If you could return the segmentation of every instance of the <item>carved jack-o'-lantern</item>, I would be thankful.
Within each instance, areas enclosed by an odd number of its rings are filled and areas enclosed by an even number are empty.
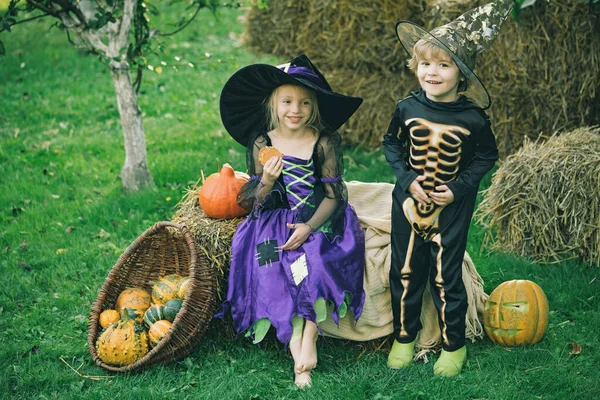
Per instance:
[[[546,296],[540,287],[533,282],[526,280],[512,280],[500,284],[491,294],[486,302],[484,312],[484,327],[488,336],[492,341],[505,346],[512,346],[537,343],[541,340],[548,326],[548,313],[549,309]]]

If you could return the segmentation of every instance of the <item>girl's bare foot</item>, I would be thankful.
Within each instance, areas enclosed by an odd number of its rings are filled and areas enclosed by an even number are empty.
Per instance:
[[[292,355],[294,362],[294,373],[297,375],[302,372],[301,369],[300,365],[301,357],[302,341],[301,339],[294,342],[290,342],[289,346],[290,352]]]
[[[304,371],[306,372],[302,372],[299,374],[295,374],[295,384],[299,389],[310,388],[312,383],[311,375],[311,371]]]
[[[292,322],[293,326],[293,331],[291,339],[289,343],[289,348],[293,358],[294,362],[294,372],[296,375],[302,373],[300,365],[302,345],[302,341],[304,330],[305,320],[295,315]]]
[[[318,359],[316,343],[318,336],[318,331],[316,326],[313,322],[307,321],[305,327],[302,339],[302,343],[300,357],[296,365],[295,373],[303,372],[307,372],[313,369],[317,366]]]

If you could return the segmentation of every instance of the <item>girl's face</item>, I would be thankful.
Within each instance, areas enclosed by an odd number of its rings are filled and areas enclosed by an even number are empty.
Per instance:
[[[306,127],[311,115],[311,111],[313,106],[313,102],[311,94],[307,89],[300,86],[288,85],[282,85],[277,90],[274,97],[275,107],[279,123],[279,128],[286,129],[290,131],[295,132],[302,130]]]
[[[446,51],[440,49],[435,56],[428,54],[424,54],[419,58],[417,70],[417,75],[420,84],[429,99],[439,102],[450,102],[455,101],[458,97],[458,88],[460,81],[460,70]]]

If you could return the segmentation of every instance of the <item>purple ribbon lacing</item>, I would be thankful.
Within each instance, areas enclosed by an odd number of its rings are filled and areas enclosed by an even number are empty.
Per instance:
[[[325,177],[321,178],[321,182],[326,183],[331,183],[338,182],[342,180],[342,175],[338,175],[337,177],[327,178]],[[262,173],[261,175],[257,175],[253,176],[250,177],[250,181],[253,181],[262,177]]]
[[[324,183],[332,183],[341,181],[342,177],[342,175],[338,175],[337,177],[329,178],[324,178],[326,177],[321,178],[321,181]]]
[[[327,86],[319,76],[309,68],[301,66],[290,66],[287,71],[287,74],[290,75],[308,80],[314,84],[325,90],[330,90]],[[280,69],[285,71],[285,67],[280,67]]]

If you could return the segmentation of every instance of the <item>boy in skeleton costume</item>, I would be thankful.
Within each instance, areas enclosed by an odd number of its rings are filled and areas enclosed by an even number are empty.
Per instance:
[[[469,11],[450,23],[429,32],[407,21],[401,21],[395,26],[398,38],[411,57],[408,65],[417,75],[421,88],[398,103],[383,142],[385,155],[397,178],[392,201],[392,261],[390,273],[390,284],[394,322],[394,343],[388,358],[388,367],[396,369],[412,364],[415,339],[421,327],[420,319],[423,290],[428,279],[437,310],[442,339],[442,352],[434,367],[435,375],[454,376],[460,372],[466,358],[465,335],[465,320],[467,301],[461,270],[470,222],[480,181],[493,166],[499,157],[488,117],[483,110],[489,108],[491,101],[485,88],[473,71],[477,55],[492,42],[513,5],[513,0],[499,0]]]

